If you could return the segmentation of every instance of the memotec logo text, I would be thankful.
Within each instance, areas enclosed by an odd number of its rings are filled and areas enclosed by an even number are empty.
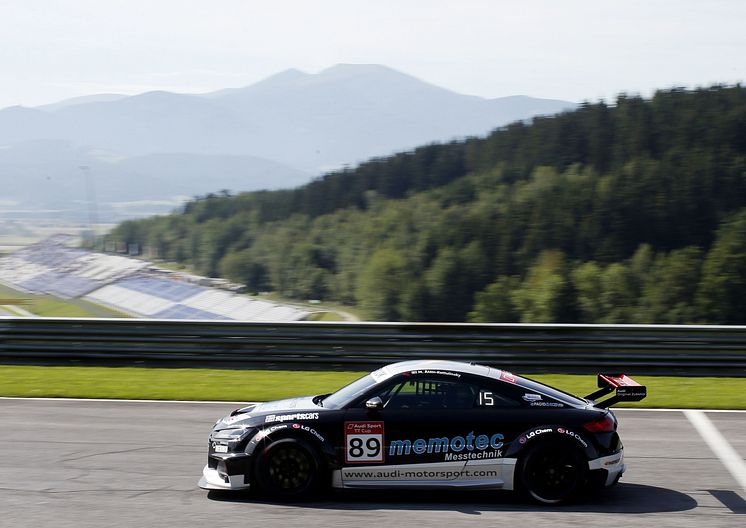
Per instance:
[[[440,437],[425,439],[421,438],[413,441],[408,440],[393,440],[390,445],[389,456],[400,455],[408,455],[412,453],[419,455],[424,454],[441,453],[469,451],[482,451],[490,448],[496,450],[503,447],[504,435],[497,433],[490,436],[484,434],[476,436],[473,432],[469,432],[466,436],[456,436],[452,438],[444,437]]]

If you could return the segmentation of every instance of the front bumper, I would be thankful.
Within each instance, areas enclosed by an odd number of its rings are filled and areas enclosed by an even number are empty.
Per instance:
[[[213,446],[208,451],[207,463],[203,469],[202,476],[198,483],[199,488],[214,490],[233,490],[248,489],[250,482],[250,463],[251,457],[243,453],[215,453]]]
[[[210,490],[236,490],[249,489],[250,485],[245,480],[245,475],[243,474],[221,476],[217,470],[206,465],[203,469],[203,474],[198,483],[199,488]]]

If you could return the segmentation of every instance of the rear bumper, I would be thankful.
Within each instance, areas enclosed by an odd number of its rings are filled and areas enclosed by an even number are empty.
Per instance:
[[[593,472],[601,473],[605,472],[605,479],[603,479],[603,484],[607,487],[616,483],[622,475],[626,469],[626,465],[624,463],[624,452],[622,448],[619,451],[611,455],[597,458],[589,461],[589,469]]]

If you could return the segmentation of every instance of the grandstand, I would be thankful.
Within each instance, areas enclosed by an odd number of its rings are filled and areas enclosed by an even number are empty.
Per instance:
[[[80,298],[135,316],[162,319],[238,320],[245,321],[278,322],[302,320],[310,313],[297,307],[269,302],[198,284],[210,281],[203,277],[174,273],[164,278],[163,271],[147,262],[127,257],[96,253],[66,246],[64,237],[53,237],[0,259],[0,282],[31,293],[48,294],[67,299]]]
[[[254,299],[250,297],[181,281],[175,278],[164,278],[141,272],[103,287],[86,295],[84,299],[133,314],[160,319],[198,319],[276,322],[300,320],[308,316],[308,312],[289,306]]]
[[[0,281],[17,288],[33,293],[48,294],[67,299],[80,297],[118,279],[122,278],[147,267],[149,263],[125,257],[94,253],[65,245],[66,237],[53,237],[17,251],[7,257],[0,258]]]

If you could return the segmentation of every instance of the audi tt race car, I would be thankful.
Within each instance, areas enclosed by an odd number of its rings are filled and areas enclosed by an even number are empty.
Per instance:
[[[209,437],[208,460],[198,486],[211,490],[239,490],[252,488],[272,498],[297,499],[327,488],[391,488],[414,489],[451,488],[489,490],[496,489],[517,490],[542,503],[561,503],[579,496],[586,489],[614,485],[625,471],[623,447],[617,431],[617,420],[608,407],[621,400],[636,401],[646,397],[646,389],[625,375],[598,375],[599,390],[585,398],[576,397],[543,384],[487,366],[446,361],[407,361],[382,367],[334,393],[255,404],[234,411],[217,422]],[[596,399],[616,393],[602,402]]]

